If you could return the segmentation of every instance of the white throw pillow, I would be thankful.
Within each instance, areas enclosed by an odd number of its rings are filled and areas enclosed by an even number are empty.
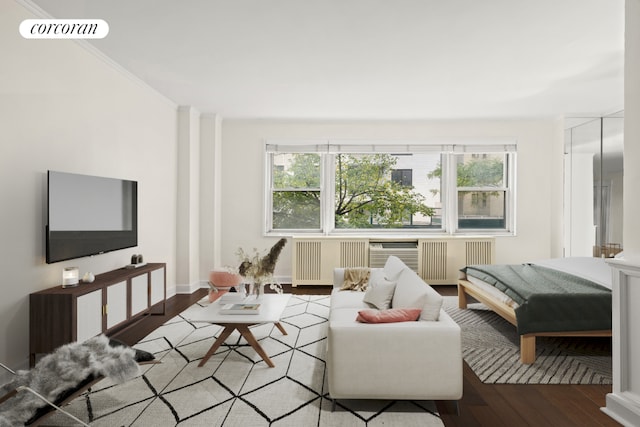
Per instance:
[[[369,283],[372,284],[379,283],[384,280],[387,280],[385,276],[384,270],[381,268],[371,268],[370,272]]]
[[[387,280],[396,281],[400,274],[403,270],[407,270],[408,268],[398,257],[394,256],[389,256],[387,259],[383,268],[385,276]]]
[[[444,301],[443,297],[429,285],[427,283],[426,285],[429,290],[427,293],[426,301],[422,309],[420,320],[433,321],[437,321]]]
[[[387,281],[384,277],[375,282],[370,282],[363,298],[363,301],[372,305],[379,310],[385,310],[390,308],[396,285],[396,282]]]
[[[443,298],[440,294],[427,284],[412,270],[407,269],[402,271],[397,281],[396,287],[392,301],[392,308],[422,308],[420,320],[433,321],[437,321],[439,317],[440,312],[443,302]]]

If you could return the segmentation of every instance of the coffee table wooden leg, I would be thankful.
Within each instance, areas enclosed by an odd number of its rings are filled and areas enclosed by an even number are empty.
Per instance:
[[[245,339],[263,359],[269,367],[275,367],[274,363],[273,363],[259,343],[249,329],[247,325],[236,325],[236,327],[240,333]]]
[[[236,328],[236,326],[230,325],[226,325],[225,328],[205,355],[204,357],[198,365],[198,367],[202,367],[231,334]]]
[[[275,325],[281,332],[284,335],[288,335],[286,331],[280,323],[281,322],[276,322]]]

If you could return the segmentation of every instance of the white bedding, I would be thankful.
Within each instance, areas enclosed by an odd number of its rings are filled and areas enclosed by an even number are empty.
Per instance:
[[[606,263],[604,258],[588,257],[569,257],[565,258],[557,258],[537,261],[531,263],[571,274],[597,283],[611,290],[612,288],[612,271],[609,265]]]
[[[520,305],[507,295],[495,287],[487,283],[482,280],[472,276],[467,275],[466,279],[484,291],[492,296],[496,300],[509,306],[515,309]]]
[[[610,267],[603,258],[587,257],[569,257],[565,258],[558,258],[536,261],[530,263],[532,264],[553,269],[574,275],[597,283],[611,290],[612,288],[612,272]],[[519,304],[502,292],[493,286],[475,277],[467,275],[467,280],[485,291],[495,297],[495,299],[515,309]]]

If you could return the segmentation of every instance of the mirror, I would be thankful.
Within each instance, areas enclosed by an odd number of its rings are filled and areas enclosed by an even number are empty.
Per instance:
[[[608,116],[596,118],[579,118],[567,119],[565,133],[565,157],[564,161],[565,179],[564,187],[565,201],[565,256],[586,256],[613,257],[623,249],[622,213],[623,187],[623,137],[624,115],[622,111]]]

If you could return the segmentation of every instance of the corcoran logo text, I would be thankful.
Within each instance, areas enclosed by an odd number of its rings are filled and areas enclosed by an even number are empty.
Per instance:
[[[109,31],[109,26],[106,21],[99,19],[28,19],[21,22],[19,30],[22,37],[30,39],[100,39],[105,37]]]

